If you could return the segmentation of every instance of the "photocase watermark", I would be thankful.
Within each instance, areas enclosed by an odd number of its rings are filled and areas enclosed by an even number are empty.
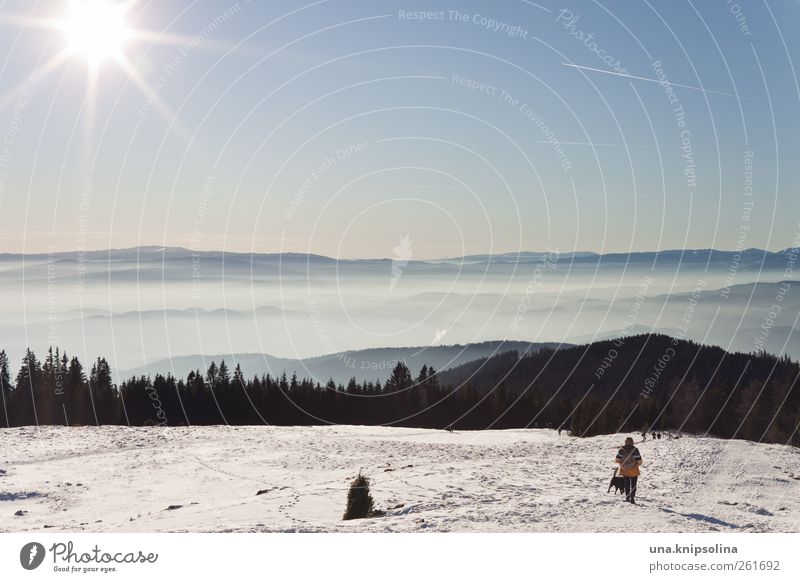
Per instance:
[[[731,288],[735,282],[741,262],[741,253],[746,247],[747,240],[751,229],[750,225],[751,215],[754,207],[753,196],[753,164],[754,150],[746,150],[745,154],[743,175],[744,177],[744,186],[743,191],[744,201],[734,255],[732,257],[726,277],[724,286],[720,293],[721,297],[727,300],[729,296]]]
[[[525,290],[524,296],[517,307],[513,316],[510,326],[511,331],[515,332],[519,330],[519,326],[525,319],[533,297],[537,290],[543,287],[542,278],[546,269],[552,269],[556,268],[559,257],[559,251],[546,248],[546,252],[538,262],[532,273]]]
[[[342,352],[338,351],[336,345],[327,330],[323,323],[323,316],[316,302],[310,301],[307,306],[307,310],[313,327],[318,338],[323,345],[324,353],[329,354],[335,354],[337,358],[341,363],[343,367],[354,370],[369,371],[380,371],[391,370],[399,363],[407,363],[404,358],[395,359],[369,360],[361,359],[350,352]]]
[[[77,247],[77,258],[76,273],[77,279],[75,287],[75,292],[82,292],[85,286],[87,270],[86,261],[86,245],[88,234],[89,213],[91,208],[91,203],[94,190],[94,178],[90,175],[86,180],[79,201],[79,211],[78,226],[76,235]]]
[[[28,91],[24,89],[17,94],[14,108],[13,108],[9,125],[0,148],[0,210],[2,208],[6,193],[8,178],[8,169],[11,163],[14,143],[22,125],[23,117],[28,105]]]
[[[390,287],[390,293],[394,290],[406,267],[413,256],[411,248],[413,241],[409,235],[403,235],[400,240],[399,244],[393,247],[393,254],[391,262]]]
[[[168,420],[159,397],[156,389],[153,385],[148,383],[146,390],[148,396],[151,400],[153,407],[156,412],[156,417],[158,420],[157,424],[160,426],[165,426],[168,424]]]
[[[194,220],[193,236],[190,242],[190,249],[192,252],[192,276],[191,299],[196,300],[200,299],[201,275],[201,244],[203,233],[203,229],[209,206],[209,202],[215,193],[214,186],[216,178],[212,175],[208,175],[202,184],[200,200],[197,207]]]
[[[406,360],[404,358],[388,360],[385,359],[376,361],[360,360],[356,364],[356,360],[351,356],[346,356],[343,361],[348,362],[348,366],[354,369],[358,369],[364,371],[381,371],[392,370],[400,363],[406,364]]]
[[[620,60],[610,55],[603,49],[599,46],[594,37],[594,32],[586,33],[575,26],[580,19],[580,15],[574,14],[572,10],[567,8],[562,8],[559,12],[556,18],[556,22],[561,24],[573,37],[583,44],[604,63],[616,72],[623,74],[628,72],[626,68],[622,66]]]
[[[19,557],[21,566],[26,570],[34,570],[43,564],[49,552],[52,559],[52,571],[62,573],[110,573],[120,571],[119,565],[143,565],[157,563],[160,554],[141,550],[129,551],[107,551],[101,548],[96,544],[91,548],[84,551],[77,549],[72,541],[53,543],[48,550],[40,542],[29,542],[21,548]]]
[[[44,560],[46,553],[44,546],[37,542],[29,542],[23,546],[20,552],[20,565],[26,570],[34,570],[40,566]]]
[[[327,353],[331,353],[336,352],[335,345],[332,339],[323,324],[323,317],[315,301],[310,301],[307,306],[307,311],[318,338],[322,343]]]
[[[697,183],[697,174],[692,143],[692,136],[691,131],[687,127],[685,111],[674,88],[664,70],[660,60],[655,60],[651,66],[656,75],[659,83],[665,90],[666,97],[669,103],[673,108],[673,114],[675,123],[680,132],[680,150],[684,165],[682,172],[686,178],[687,182],[687,188],[691,193],[696,189]]]
[[[737,24],[739,29],[743,36],[752,36],[752,32],[750,31],[748,21],[746,16],[743,12],[741,6],[731,0],[725,0],[730,12],[733,16]]]
[[[572,169],[572,165],[560,141],[556,137],[554,133],[539,114],[535,112],[529,104],[516,97],[505,89],[477,80],[465,77],[459,74],[452,74],[451,82],[462,87],[498,98],[502,102],[510,106],[521,113],[526,119],[535,125],[545,139],[545,143],[550,144],[563,170],[569,173]]]
[[[529,39],[529,31],[521,26],[506,21],[502,21],[477,13],[467,13],[456,10],[430,10],[426,11],[398,10],[398,20],[419,22],[432,21],[442,21],[476,25],[494,33],[501,33],[511,38],[517,38],[525,40]]]
[[[678,328],[678,333],[672,338],[670,346],[663,352],[654,365],[650,373],[643,383],[643,387],[640,393],[640,398],[645,399],[650,396],[658,384],[663,373],[677,353],[675,349],[687,336],[690,324],[702,295],[703,290],[707,287],[707,281],[701,279],[697,281],[692,293],[689,297],[686,307]]]
[[[462,13],[456,10],[448,10],[449,19],[454,22],[467,23],[473,24],[495,33],[500,32],[511,38],[519,38],[525,40],[529,37],[529,31],[518,25],[513,24],[509,22],[499,21],[492,18],[484,16],[478,13],[472,14],[466,13]]]
[[[625,335],[634,327],[640,313],[642,304],[646,298],[650,287],[655,279],[647,275],[640,285],[634,297],[634,302],[627,315],[623,327],[623,336],[617,338],[612,342],[612,346],[595,371],[595,376],[596,380],[600,380],[605,373],[613,364],[619,355],[619,350],[625,345],[626,339]]]
[[[350,144],[336,151],[334,155],[327,157],[314,167],[310,171],[294,195],[288,207],[284,213],[284,217],[287,221],[291,221],[302,204],[314,184],[324,175],[332,169],[339,163],[355,155],[366,151],[369,143],[367,140],[356,144]]]
[[[46,318],[48,322],[48,345],[53,346],[59,344],[58,312],[57,307],[57,280],[56,267],[57,263],[56,252],[56,247],[52,245],[48,245],[47,256],[47,314]],[[52,362],[55,382],[53,389],[55,396],[64,396],[64,381],[61,363],[57,358]]]
[[[241,3],[237,2],[208,23],[191,39],[180,48],[177,55],[168,63],[162,67],[159,77],[153,85],[145,101],[137,111],[136,115],[141,120],[145,119],[154,106],[159,103],[161,92],[186,59],[200,44],[204,40],[209,37],[226,22],[243,10]],[[250,0],[246,0],[243,4],[248,4]]]
[[[763,319],[759,332],[753,342],[754,347],[757,351],[766,350],[767,341],[776,321],[783,310],[783,303],[791,288],[794,270],[800,255],[800,233],[796,233],[791,248],[787,249],[786,265],[783,273],[782,280],[778,285],[778,290],[775,297],[774,302]]]
[[[56,247],[48,244],[47,267],[47,310],[48,332],[48,341],[49,345],[57,345],[59,340],[58,331],[57,299],[56,282]]]
[[[441,329],[436,331],[433,338],[430,343],[431,347],[432,346],[440,344],[443,339],[449,330],[446,329]]]
[[[706,280],[701,279],[697,281],[692,293],[689,297],[686,308],[677,328],[677,333],[674,339],[675,343],[685,339],[688,334],[690,325],[700,300],[703,292],[708,284]]]

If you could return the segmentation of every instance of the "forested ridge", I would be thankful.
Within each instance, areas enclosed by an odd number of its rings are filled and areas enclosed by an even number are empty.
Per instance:
[[[238,364],[231,370],[224,360],[179,379],[170,375],[138,376],[115,385],[108,361],[100,356],[87,371],[78,358],[51,347],[42,361],[29,349],[13,379],[6,353],[0,351],[0,394],[3,400],[0,426],[124,424],[134,426],[156,425],[265,424],[283,425],[348,424],[465,429],[544,427],[561,428],[581,437],[623,431],[667,430],[799,445],[800,391],[796,388],[800,366],[786,357],[778,358],[765,353],[742,354],[661,335],[643,335],[560,349],[544,349],[519,357],[516,352],[507,352],[439,373],[425,365],[416,375],[401,361],[385,383],[353,378],[345,385],[289,376],[264,374],[245,379]]]

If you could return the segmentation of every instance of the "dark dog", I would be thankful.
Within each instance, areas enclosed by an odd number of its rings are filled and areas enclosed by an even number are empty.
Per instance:
[[[611,480],[607,492],[610,492],[612,487],[615,488],[615,494],[620,493],[621,495],[624,491],[624,478],[617,475],[618,469],[615,469]]]
[[[620,493],[621,495],[624,491],[624,478],[621,476],[613,476],[609,488],[609,492],[612,486],[615,490],[615,494]]]

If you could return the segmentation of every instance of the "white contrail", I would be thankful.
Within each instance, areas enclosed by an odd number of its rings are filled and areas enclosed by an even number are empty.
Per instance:
[[[568,63],[560,63],[564,66],[612,75],[659,84],[665,84],[661,80],[645,77],[601,69],[584,66]],[[677,83],[668,80],[668,84],[676,87],[680,87],[705,93],[718,95],[735,98],[739,100],[751,101],[765,103],[766,101],[754,98],[745,97],[735,94],[694,86]]]

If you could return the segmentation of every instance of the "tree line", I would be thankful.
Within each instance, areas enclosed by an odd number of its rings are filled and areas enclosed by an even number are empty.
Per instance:
[[[351,379],[347,384],[325,383],[295,376],[262,374],[246,378],[238,364],[231,370],[225,361],[211,363],[205,372],[196,369],[180,380],[169,374],[133,377],[115,385],[108,362],[99,356],[87,371],[78,359],[51,347],[42,361],[28,349],[13,380],[7,355],[0,350],[0,392],[3,410],[0,426],[117,424],[134,426],[358,424],[450,429],[560,428],[580,437],[624,431],[670,430],[799,446],[800,392],[795,387],[800,368],[796,362],[762,353],[737,354],[664,336],[648,335],[557,350],[545,349],[521,357],[515,352],[507,352],[440,373],[425,365],[415,376],[404,362],[398,362],[386,382]]]

